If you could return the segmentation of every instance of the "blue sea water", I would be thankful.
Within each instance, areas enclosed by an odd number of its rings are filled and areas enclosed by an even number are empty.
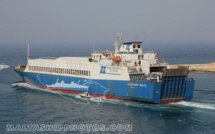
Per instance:
[[[128,102],[111,101],[91,99],[91,100],[82,99],[75,96],[67,96],[59,94],[37,90],[24,84],[18,88],[13,88],[10,84],[22,80],[11,68],[0,71],[0,134],[9,133],[40,133],[37,131],[26,132],[20,131],[8,132],[6,129],[7,124],[78,124],[103,124],[108,127],[113,124],[132,124],[132,131],[128,132],[122,131],[105,131],[102,133],[125,133],[140,134],[144,133],[163,134],[170,133],[179,134],[183,133],[196,134],[202,133],[213,134],[215,130],[215,73],[208,73],[196,72],[190,73],[190,77],[195,78],[196,82],[195,87],[194,98],[189,102],[182,102],[174,104],[164,105],[141,104]],[[204,63],[215,62],[215,45],[211,44],[197,44],[179,43],[171,45],[159,44],[147,44],[143,45],[144,51],[148,51],[153,50],[159,53],[160,58],[171,64]],[[65,44],[52,45],[32,44],[31,47],[31,58],[36,58],[48,56],[54,57],[65,56],[88,56],[93,49],[92,46],[79,44],[78,45],[72,44],[63,45]],[[13,44],[9,45],[0,44],[0,63],[4,63],[9,65],[12,67],[19,64],[26,64],[27,47],[24,45]],[[94,48],[98,48],[99,50],[112,48],[113,44],[103,44],[101,45],[95,45]],[[93,131],[88,131],[73,131],[72,133],[97,133]],[[46,133],[70,133],[69,131],[64,131],[58,132],[50,131]]]

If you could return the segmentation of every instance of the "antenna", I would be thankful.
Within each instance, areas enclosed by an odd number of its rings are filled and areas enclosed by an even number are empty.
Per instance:
[[[29,43],[27,46],[27,64],[30,62],[28,62],[30,58],[30,52]]]
[[[115,53],[118,53],[118,48],[119,42],[118,41],[120,36],[119,33],[116,33],[116,40],[114,44],[115,48]]]
[[[95,48],[95,43],[93,41],[93,51],[94,53],[95,49],[94,46]]]

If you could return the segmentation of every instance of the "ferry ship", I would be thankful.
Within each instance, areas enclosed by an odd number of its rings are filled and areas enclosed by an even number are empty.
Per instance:
[[[102,97],[106,99],[138,102],[160,104],[175,102],[184,100],[188,101],[193,98],[194,86],[195,80],[188,77],[189,71],[188,72],[189,66],[173,66],[169,65],[165,62],[159,62],[158,54],[154,52],[146,52],[142,50],[142,42],[128,42],[124,43],[119,47],[119,40],[120,36],[117,34],[114,44],[115,50],[113,51],[92,52],[90,57],[71,57],[47,58],[29,59],[29,46],[28,49],[27,65],[17,65],[14,69],[22,78],[24,82],[42,89],[45,90],[49,90],[66,94],[75,94],[88,97]]]

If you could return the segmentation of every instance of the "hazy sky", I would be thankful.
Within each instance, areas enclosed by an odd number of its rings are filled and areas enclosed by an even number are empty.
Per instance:
[[[102,42],[113,42],[115,38],[115,33],[117,32],[121,33],[124,41],[141,41],[143,40],[147,42],[184,42],[188,41],[195,42],[215,42],[215,0],[0,0],[0,44],[9,43],[14,43],[18,44],[23,43],[74,43],[78,42],[83,43]]]

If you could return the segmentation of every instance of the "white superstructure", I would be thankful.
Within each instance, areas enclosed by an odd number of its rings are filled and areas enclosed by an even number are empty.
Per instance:
[[[118,40],[119,36],[118,35],[115,44],[114,42],[115,51],[111,51],[93,52],[90,57],[66,57],[43,59],[45,58],[35,59],[30,59],[28,55],[28,63],[24,71],[33,72],[38,72],[46,74],[60,75],[67,76],[85,78],[98,79],[105,80],[103,79],[116,80],[128,80],[132,79],[132,74],[140,74],[141,77],[146,76],[151,73],[155,72],[159,73],[163,67],[167,66],[166,63],[162,63],[162,64],[158,62],[158,57],[157,53],[151,52],[143,52],[142,47],[142,42],[131,42],[123,43],[118,50],[119,43],[118,45]]]

